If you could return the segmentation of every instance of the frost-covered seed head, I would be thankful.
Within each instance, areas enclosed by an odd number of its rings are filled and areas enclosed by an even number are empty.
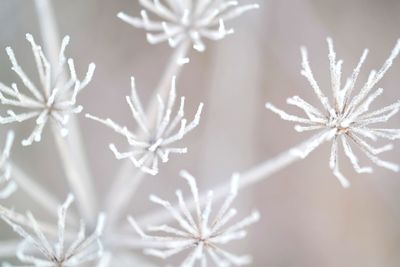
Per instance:
[[[105,218],[104,214],[100,214],[97,223],[95,231],[91,235],[86,236],[85,224],[81,220],[79,231],[74,239],[71,233],[66,231],[66,221],[67,211],[74,199],[70,194],[64,204],[59,207],[58,212],[58,231],[57,236],[46,237],[32,213],[28,212],[27,217],[31,224],[29,229],[26,229],[14,221],[5,214],[0,214],[1,218],[12,227],[12,229],[24,239],[20,244],[17,250],[17,257],[22,263],[34,266],[59,267],[73,267],[98,260],[103,255],[103,247],[100,241],[104,226]],[[68,242],[69,246],[65,246]]]
[[[142,132],[139,136],[128,130],[126,126],[121,126],[110,119],[101,119],[86,113],[86,117],[97,121],[109,127],[126,138],[131,148],[129,152],[119,152],[114,144],[110,144],[109,147],[117,159],[124,159],[129,158],[135,166],[139,168],[144,172],[153,175],[158,174],[159,162],[168,162],[170,154],[180,154],[188,152],[186,147],[176,147],[172,144],[182,139],[188,133],[198,126],[203,106],[201,102],[193,119],[189,124],[184,116],[184,112],[185,98],[181,96],[179,108],[175,117],[172,113],[174,108],[176,97],[176,77],[172,78],[171,88],[166,104],[158,95],[158,113],[156,123],[154,126],[145,113],[136,91],[135,81],[133,77],[131,79],[131,96],[127,96],[126,100],[130,108],[132,115]]]
[[[251,263],[251,256],[237,256],[225,250],[223,246],[232,241],[242,239],[248,234],[245,228],[259,220],[259,214],[256,210],[249,216],[236,223],[229,225],[231,221],[237,212],[231,205],[238,193],[238,183],[239,175],[235,174],[232,176],[231,189],[221,207],[216,213],[214,219],[212,217],[213,191],[208,192],[206,202],[202,206],[195,178],[186,171],[182,171],[181,176],[187,181],[194,199],[195,206],[195,210],[192,214],[184,200],[182,192],[179,189],[176,193],[179,203],[179,209],[174,208],[171,203],[151,194],[150,199],[151,201],[162,206],[170,212],[177,222],[178,228],[169,225],[149,226],[147,231],[155,234],[146,234],[132,217],[128,218],[135,231],[145,240],[154,242],[154,248],[144,249],[146,254],[165,259],[190,249],[187,258],[179,265],[182,267],[190,267],[197,266],[196,263],[200,263],[200,266],[208,266],[209,261],[218,266],[228,266],[232,265],[239,266]]]
[[[4,147],[0,155],[0,199],[4,199],[8,197],[15,191],[17,187],[16,183],[10,180],[11,176],[11,166],[9,162],[9,158],[11,149],[14,139],[14,134],[12,131],[8,131]]]
[[[137,28],[142,28],[149,32],[147,36],[148,43],[155,44],[167,41],[171,47],[175,47],[183,42],[189,40],[193,43],[193,48],[201,52],[206,49],[203,38],[214,40],[219,40],[234,32],[233,29],[226,29],[225,22],[235,18],[250,10],[258,8],[259,4],[254,4],[240,5],[238,1],[222,0],[215,1],[205,0],[189,0],[185,1],[179,0],[139,0],[140,4],[145,8],[141,11],[141,17],[132,17],[122,12],[118,13],[119,18],[129,24]],[[149,17],[148,12],[160,18],[160,21],[154,21]]]
[[[7,117],[0,117],[0,124],[5,124],[15,122],[22,122],[27,120],[34,119],[36,125],[29,137],[22,141],[23,146],[31,145],[34,141],[39,142],[42,137],[42,132],[49,119],[59,127],[62,136],[68,135],[68,122],[71,115],[82,111],[82,106],[76,105],[77,96],[88,84],[91,80],[96,66],[92,63],[90,64],[85,78],[81,81],[77,78],[73,59],[65,57],[64,53],[69,41],[69,36],[64,37],[61,47],[57,66],[51,66],[43,52],[41,46],[37,45],[31,34],[26,34],[26,38],[31,45],[39,76],[40,85],[40,89],[34,84],[19,65],[12,49],[8,46],[6,50],[12,65],[12,69],[19,77],[22,83],[26,88],[26,94],[20,91],[15,82],[10,87],[0,83],[0,102],[5,105],[22,110],[24,111],[18,114],[12,109],[7,110]],[[69,70],[69,78],[65,77],[64,72],[65,68]]]
[[[315,107],[298,96],[288,98],[287,103],[302,109],[306,117],[291,115],[277,108],[270,103],[265,104],[267,108],[279,115],[282,119],[299,123],[294,129],[299,132],[319,130],[319,132],[301,149],[291,151],[304,158],[316,148],[326,141],[332,141],[330,160],[330,167],[343,186],[348,187],[350,183],[339,170],[338,153],[340,142],[345,153],[357,173],[372,173],[372,167],[360,167],[358,159],[351,146],[354,145],[359,149],[375,164],[393,171],[399,171],[399,165],[382,160],[377,155],[393,148],[392,143],[376,148],[369,144],[367,140],[375,141],[381,138],[391,140],[400,139],[400,129],[380,128],[377,124],[386,122],[400,111],[400,100],[377,110],[370,111],[370,107],[374,100],[384,92],[382,88],[374,89],[376,85],[382,78],[400,52],[400,39],[396,45],[389,57],[378,71],[372,70],[367,80],[361,87],[358,93],[354,93],[360,70],[368,54],[368,50],[364,50],[359,62],[352,74],[342,85],[342,60],[337,60],[332,40],[328,37],[329,56],[331,80],[332,98],[331,102],[320,88],[314,77],[309,64],[306,48],[301,48],[302,60],[302,69],[301,74],[307,79],[321,103],[322,110]]]

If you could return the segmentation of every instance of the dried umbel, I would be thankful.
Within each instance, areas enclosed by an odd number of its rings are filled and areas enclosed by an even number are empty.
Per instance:
[[[176,98],[176,77],[172,79],[171,87],[166,104],[159,95],[158,98],[158,112],[155,125],[154,127],[151,120],[145,113],[137,94],[134,78],[132,76],[131,81],[131,96],[127,96],[126,100],[131,110],[132,115],[142,132],[139,136],[128,130],[126,126],[120,126],[110,119],[103,119],[87,114],[86,117],[100,122],[109,127],[126,138],[131,148],[129,152],[119,152],[114,144],[110,144],[110,148],[117,159],[124,159],[129,158],[135,166],[139,168],[144,172],[153,175],[158,174],[159,159],[164,163],[168,161],[170,154],[180,154],[188,152],[186,147],[174,147],[173,144],[182,139],[188,133],[198,126],[203,105],[204,104],[200,103],[194,118],[189,124],[184,117],[184,112],[185,98],[181,96],[179,108],[175,116],[172,115]]]
[[[27,33],[26,38],[32,46],[33,54],[36,62],[40,83],[40,89],[34,84],[19,65],[12,49],[7,46],[6,51],[10,59],[12,65],[12,69],[19,77],[26,88],[28,94],[23,93],[18,89],[17,84],[13,83],[10,88],[0,82],[0,100],[2,104],[23,110],[19,115],[13,110],[7,110],[8,117],[0,117],[0,123],[5,124],[15,122],[21,122],[35,118],[36,125],[30,136],[26,139],[22,141],[22,145],[31,145],[34,141],[40,142],[43,130],[48,121],[51,120],[58,126],[63,136],[68,134],[67,124],[71,114],[82,112],[82,106],[76,105],[77,96],[88,84],[91,80],[95,67],[93,63],[90,64],[85,78],[81,81],[77,78],[73,59],[67,59],[64,54],[69,41],[69,36],[64,37],[61,47],[57,66],[51,66],[49,62],[43,53],[42,48],[36,44],[33,36]],[[64,69],[68,67],[70,78],[64,77]]]
[[[179,0],[152,0],[139,0],[140,4],[145,8],[141,12],[141,18],[129,16],[122,12],[118,13],[119,18],[135,27],[144,29],[151,33],[147,33],[147,39],[149,43],[155,44],[167,41],[171,47],[175,47],[184,42],[190,40],[197,51],[204,51],[206,47],[203,41],[203,38],[214,40],[219,40],[234,32],[233,29],[226,29],[224,22],[235,18],[250,10],[258,8],[258,4],[239,5],[238,1],[216,0],[218,1],[202,0],[189,0],[185,1]],[[154,21],[150,19],[147,11],[160,18],[160,21]]]
[[[392,140],[400,139],[400,129],[380,128],[377,124],[386,122],[400,111],[400,101],[376,110],[370,111],[370,107],[374,100],[383,93],[383,88],[373,89],[382,78],[400,52],[400,39],[397,43],[390,56],[378,71],[372,70],[369,75],[368,79],[361,87],[358,93],[354,93],[361,67],[367,56],[368,50],[364,51],[358,64],[344,85],[341,84],[341,70],[343,61],[337,61],[333,46],[332,40],[328,38],[332,94],[333,101],[329,104],[329,99],[321,90],[312,73],[305,48],[301,48],[303,69],[301,74],[306,77],[322,105],[323,110],[318,109],[298,96],[288,98],[287,103],[302,109],[307,117],[301,117],[288,114],[269,103],[265,104],[267,108],[276,113],[283,119],[301,124],[294,127],[297,132],[312,131],[319,131],[312,140],[301,149],[291,151],[304,158],[325,141],[332,141],[330,160],[330,167],[343,186],[348,188],[349,182],[339,170],[338,153],[338,147],[341,142],[345,154],[352,164],[357,173],[372,173],[372,167],[360,167],[358,159],[351,148],[352,144],[362,151],[374,164],[396,172],[400,170],[398,165],[378,158],[378,155],[393,148],[392,144],[376,148],[369,144],[366,140],[376,141],[380,138]]]
[[[9,160],[10,152],[13,142],[14,138],[14,134],[11,130],[7,135],[5,144],[3,150],[0,155],[0,199],[4,199],[8,197],[15,191],[17,186],[16,183],[10,180],[11,176],[11,166],[8,161]]]
[[[63,205],[58,208],[58,216],[57,239],[52,247],[52,239],[49,240],[44,234],[41,226],[30,212],[27,213],[27,218],[30,224],[28,228],[24,228],[5,214],[0,214],[1,218],[12,227],[14,231],[20,235],[24,239],[19,246],[16,253],[18,259],[25,264],[30,264],[34,266],[47,267],[70,267],[81,266],[85,263],[94,262],[102,257],[103,249],[100,240],[104,225],[105,216],[102,213],[99,217],[95,231],[90,235],[86,237],[85,224],[81,222],[79,231],[75,239],[72,238],[72,234],[66,231],[66,219],[67,211],[74,199],[70,194]],[[68,248],[66,242],[70,244]]]
[[[247,234],[245,228],[259,220],[259,214],[256,210],[251,215],[232,225],[228,225],[237,212],[231,205],[238,193],[238,181],[239,177],[236,173],[232,176],[231,189],[225,200],[212,221],[211,217],[213,198],[213,192],[209,191],[204,206],[201,202],[195,178],[186,171],[182,171],[181,176],[188,182],[195,204],[195,211],[193,215],[189,211],[190,207],[184,202],[182,192],[178,189],[176,193],[179,203],[179,210],[173,207],[169,202],[151,194],[150,199],[151,201],[162,206],[170,212],[177,222],[180,228],[176,228],[168,225],[151,226],[146,229],[153,233],[160,233],[160,235],[146,234],[132,217],[128,218],[130,222],[136,231],[144,240],[154,242],[154,248],[145,249],[145,254],[165,259],[182,252],[186,250],[190,250],[189,254],[180,265],[182,267],[190,267],[195,266],[196,262],[201,264],[198,266],[208,266],[208,262],[211,260],[215,266],[228,266],[232,265],[239,266],[251,263],[251,256],[238,256],[231,253],[221,247],[232,241],[244,238]]]

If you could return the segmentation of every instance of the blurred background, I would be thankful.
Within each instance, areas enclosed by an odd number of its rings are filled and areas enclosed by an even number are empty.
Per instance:
[[[344,59],[343,76],[350,75],[365,47],[371,50],[359,81],[364,82],[371,69],[381,67],[400,36],[400,0],[334,0],[328,1],[308,0],[275,1],[269,0],[252,0],[262,7],[228,23],[237,33],[219,42],[208,42],[206,53],[190,52],[191,63],[185,66],[177,85],[179,94],[187,97],[186,113],[192,118],[199,102],[205,102],[205,107],[200,126],[181,142],[189,147],[189,154],[172,157],[169,163],[162,165],[160,175],[144,179],[141,189],[133,198],[129,213],[138,216],[159,208],[148,201],[149,192],[173,200],[176,188],[188,189],[177,173],[182,169],[188,169],[198,180],[200,189],[205,190],[229,179],[232,172],[246,170],[301,142],[309,135],[295,132],[291,123],[283,121],[263,107],[267,100],[286,110],[297,112],[284,104],[288,96],[299,95],[315,104],[317,100],[307,82],[300,74],[300,45],[307,45],[312,69],[321,87],[330,93],[330,82],[326,36],[332,36],[339,59]],[[305,159],[297,162],[253,186],[243,190],[235,203],[239,210],[248,211],[256,207],[262,214],[261,222],[251,227],[249,237],[232,248],[233,252],[253,254],[254,260],[252,266],[301,267],[315,266],[370,267],[400,267],[400,175],[380,168],[371,175],[357,175],[342,155],[342,170],[352,182],[352,188],[344,190],[329,169],[328,161],[330,145],[325,144]],[[79,77],[84,76],[88,64],[93,61],[98,65],[93,80],[78,99],[85,112],[110,118],[132,129],[136,127],[124,98],[130,91],[130,76],[135,75],[139,96],[147,103],[173,51],[165,44],[153,46],[146,42],[144,31],[132,27],[118,20],[116,15],[120,10],[132,15],[139,15],[140,8],[136,0],[53,0],[60,34],[72,36],[66,56],[74,57]],[[9,45],[13,47],[20,64],[31,77],[36,77],[33,57],[24,33],[33,33],[38,43],[42,43],[33,1],[23,0],[0,0],[0,80],[8,85],[17,79],[12,71],[4,48]],[[24,149],[17,142],[14,147],[12,157],[24,170],[61,199],[66,197],[68,190],[51,133],[46,129],[42,141]],[[102,125],[86,119],[81,115],[79,119],[99,198],[104,197],[122,162],[116,160],[108,148],[108,142],[124,145],[124,139]],[[386,91],[376,102],[374,107],[390,104],[400,97],[400,61],[398,59],[379,85]],[[6,202],[20,211],[30,209],[44,219],[47,215],[20,192]],[[1,139],[10,127],[16,130],[18,141],[30,134],[33,123],[0,125]],[[385,159],[400,162],[400,145],[393,152],[384,154]],[[2,222],[0,228],[0,240],[12,239],[13,235]],[[399,128],[400,120],[399,115],[390,121],[390,126]],[[363,163],[369,163],[362,156]]]

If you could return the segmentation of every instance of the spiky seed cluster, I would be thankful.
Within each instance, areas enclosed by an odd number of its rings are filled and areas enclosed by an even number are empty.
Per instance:
[[[11,166],[8,161],[10,154],[10,153],[14,138],[14,134],[11,130],[7,134],[5,145],[3,150],[0,156],[0,199],[4,199],[8,197],[15,191],[17,186],[16,183],[10,180],[11,176]]]
[[[20,235],[24,240],[20,244],[17,250],[17,257],[23,264],[30,264],[34,266],[59,267],[67,267],[81,266],[82,264],[94,261],[100,258],[103,252],[103,248],[100,241],[103,230],[105,218],[104,214],[100,214],[95,231],[87,238],[85,230],[85,224],[81,222],[79,231],[74,241],[70,232],[66,232],[66,219],[67,211],[74,199],[70,194],[64,204],[59,207],[58,212],[58,233],[57,240],[53,247],[51,244],[52,240],[48,239],[41,230],[40,226],[32,214],[28,211],[27,216],[32,230],[26,230],[18,224],[14,222],[4,214],[0,214],[3,220],[11,226],[16,233]],[[66,247],[66,242],[70,243],[70,247]],[[34,232],[31,235],[30,231]]]
[[[129,158],[135,166],[139,168],[144,172],[153,175],[158,174],[159,162],[159,158],[164,163],[168,161],[170,154],[180,154],[188,152],[186,147],[180,148],[170,146],[174,143],[182,139],[188,133],[198,126],[203,105],[201,102],[192,122],[188,123],[184,116],[184,110],[185,98],[181,96],[179,109],[173,118],[172,114],[176,98],[176,78],[173,77],[168,99],[166,103],[158,95],[158,113],[155,126],[146,115],[137,94],[134,77],[131,77],[131,96],[127,96],[126,100],[131,110],[132,115],[142,132],[142,135],[136,135],[129,131],[126,126],[120,126],[110,119],[101,119],[86,113],[86,117],[97,121],[111,128],[116,132],[124,136],[131,147],[131,151],[127,152],[119,152],[114,144],[110,144],[109,147],[117,159],[124,159]]]
[[[167,201],[153,195],[149,196],[151,201],[162,206],[169,211],[176,220],[180,228],[175,228],[168,225],[154,226],[150,226],[147,230],[154,233],[159,233],[162,235],[148,235],[143,231],[132,217],[128,218],[130,222],[138,234],[145,240],[155,242],[155,248],[145,249],[146,254],[162,258],[167,258],[187,250],[191,250],[189,254],[182,263],[180,267],[191,267],[200,262],[200,266],[208,266],[209,258],[217,266],[228,266],[233,265],[238,266],[250,263],[252,258],[248,256],[238,256],[230,253],[221,247],[234,240],[242,239],[246,236],[247,232],[245,228],[259,220],[259,213],[255,211],[249,216],[230,226],[227,226],[230,222],[237,212],[231,205],[238,193],[238,181],[239,177],[236,173],[232,177],[231,190],[213,220],[211,219],[213,196],[213,192],[209,191],[205,205],[201,204],[198,190],[195,178],[186,171],[182,171],[181,175],[188,183],[192,193],[195,205],[195,212],[193,215],[189,212],[189,208],[183,199],[183,194],[179,189],[176,193],[179,201],[179,210],[175,208]]]
[[[366,139],[376,141],[380,138],[394,140],[400,138],[400,129],[393,129],[381,128],[375,124],[386,122],[400,111],[400,100],[394,103],[377,110],[370,111],[370,107],[373,101],[384,92],[382,88],[374,90],[375,85],[379,82],[390,67],[400,51],[400,39],[397,43],[390,56],[378,71],[372,70],[369,75],[368,79],[362,86],[359,92],[353,95],[361,67],[367,56],[368,50],[364,51],[358,64],[344,85],[341,84],[341,74],[342,60],[337,61],[333,46],[332,40],[328,37],[329,56],[333,102],[329,103],[328,97],[323,93],[315,79],[310,68],[306,49],[302,47],[302,75],[306,77],[322,105],[323,110],[321,111],[298,96],[288,98],[287,103],[302,109],[307,117],[301,117],[288,114],[269,103],[265,104],[267,108],[279,115],[282,119],[302,124],[294,127],[298,132],[319,130],[319,131],[309,143],[300,150],[292,150],[300,156],[305,157],[322,143],[332,140],[330,160],[330,167],[343,186],[348,188],[349,182],[339,170],[338,153],[339,146],[341,142],[345,154],[352,164],[357,173],[372,173],[372,167],[360,167],[358,159],[351,148],[351,144],[355,145],[376,165],[398,172],[400,167],[393,163],[382,160],[377,155],[393,148],[392,144],[376,148],[369,144]]]
[[[85,78],[81,81],[77,78],[73,58],[66,59],[64,53],[69,41],[69,36],[64,37],[61,47],[57,66],[51,66],[49,62],[43,53],[42,48],[36,44],[33,36],[27,33],[26,38],[31,45],[36,63],[41,87],[40,91],[19,65],[12,49],[8,46],[6,50],[12,65],[12,69],[19,77],[26,88],[29,95],[22,93],[14,82],[10,87],[0,83],[0,100],[3,105],[7,105],[24,111],[18,114],[13,110],[7,110],[7,117],[0,117],[0,123],[3,124],[15,122],[22,122],[31,119],[35,119],[36,125],[30,136],[21,142],[24,146],[31,145],[34,141],[40,142],[43,130],[48,121],[51,120],[59,127],[62,135],[66,136],[68,133],[67,123],[71,114],[80,113],[83,107],[76,104],[76,99],[79,92],[86,87],[91,80],[95,67],[93,63],[90,64]],[[65,77],[64,70],[68,67],[70,78]]]
[[[234,32],[233,29],[226,29],[224,22],[235,18],[241,15],[245,12],[260,7],[256,4],[239,5],[238,1],[230,1],[224,0],[220,1],[200,0],[190,0],[186,1],[178,0],[168,0],[164,1],[156,0],[140,0],[141,5],[145,8],[141,12],[140,18],[130,16],[122,12],[118,13],[119,18],[127,23],[132,25],[137,28],[142,28],[149,32],[147,36],[148,43],[155,44],[167,41],[171,47],[175,47],[185,41],[189,40],[193,43],[193,48],[200,52],[206,49],[203,38],[214,40],[219,40]],[[154,21],[150,19],[147,11],[159,17],[161,21]]]

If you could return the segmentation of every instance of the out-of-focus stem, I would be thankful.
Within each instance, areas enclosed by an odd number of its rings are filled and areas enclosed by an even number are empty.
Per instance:
[[[132,233],[130,230],[130,234],[125,234],[115,233],[112,235],[108,236],[106,236],[110,238],[105,240],[105,241],[109,246],[114,248],[115,250],[122,249],[137,250],[145,248],[158,248],[156,247],[162,248],[164,244],[160,244],[160,242],[155,241],[145,240]]]
[[[96,198],[94,187],[85,150],[77,117],[75,116],[71,116],[68,127],[69,129],[68,141],[75,156],[70,159],[75,161],[74,167],[79,169],[82,185],[82,191],[86,191],[87,199],[93,199],[93,204],[85,203],[81,205],[93,209],[88,213],[95,217],[89,218],[94,221],[97,210],[95,198]],[[57,26],[51,2],[51,0],[35,0],[35,4],[45,49],[47,55],[52,66],[58,66],[58,61],[60,45],[60,38],[58,33]],[[63,79],[66,79],[66,73],[62,72]],[[78,198],[78,202],[83,199]]]
[[[170,58],[167,65],[162,77],[159,82],[157,87],[150,99],[150,103],[146,112],[148,120],[153,125],[156,117],[158,101],[157,100],[157,95],[160,95],[162,99],[165,99],[168,95],[169,90],[171,86],[172,77],[174,76],[178,77],[182,70],[183,65],[182,60],[187,57],[190,47],[191,43],[190,41],[186,41],[178,46]]]
[[[244,188],[266,179],[277,172],[281,170],[300,159],[299,155],[293,153],[293,150],[301,150],[310,142],[315,139],[315,135],[313,137],[298,145],[282,153],[271,159],[269,159],[250,169],[241,173],[240,175],[239,188]],[[152,225],[156,225],[166,223],[172,219],[173,219],[170,213],[165,210],[161,210],[149,214],[139,218],[138,222],[143,225],[151,224]],[[229,185],[230,181],[227,181],[212,189],[214,193],[214,200],[217,200],[227,195],[230,189]],[[193,209],[195,206],[193,199],[187,199],[186,201],[188,208]],[[207,194],[203,194],[200,199],[201,203],[205,202],[207,198]],[[179,204],[175,202],[174,207],[179,210]]]
[[[110,200],[106,204],[105,202],[106,207],[108,224],[108,230],[113,231],[115,225],[118,221],[120,219],[120,215],[126,211],[132,196],[135,194],[141,182],[146,174],[139,170],[137,170],[136,174],[132,175],[128,181],[119,181],[122,183],[117,186],[121,189],[114,194]]]
[[[161,79],[160,80],[158,85],[151,98],[150,103],[146,111],[146,115],[150,124],[154,126],[157,112],[157,95],[160,95],[164,100],[167,96],[171,85],[172,77],[175,76],[179,76],[182,69],[182,59],[186,58],[190,47],[191,41],[186,41],[181,44],[174,52],[170,58],[167,66]],[[133,173],[135,168],[130,160],[125,160],[123,163],[116,176],[116,181],[109,192],[107,199],[106,197],[108,203],[114,202],[116,195],[120,199],[126,202],[120,206],[126,206],[133,194],[136,188],[131,191],[126,190],[127,185],[134,183],[134,187],[138,187],[142,179],[142,177],[136,182],[132,182],[129,180],[134,179]],[[109,212],[115,213],[114,218],[116,221],[120,216],[119,212],[124,210],[118,208],[117,212],[109,210]],[[125,196],[120,192],[124,192],[129,195]],[[140,136],[140,133],[135,133],[139,136]],[[116,207],[112,207],[114,210]]]
[[[57,211],[59,206],[61,202],[35,181],[35,179],[31,177],[20,168],[19,166],[12,162],[10,162],[12,168],[12,172],[13,180],[17,182],[19,189],[32,198],[36,202],[40,205],[53,216],[57,215]],[[70,212],[69,218],[76,218]]]
[[[38,19],[43,41],[44,48],[52,66],[57,66],[60,46],[61,45],[56,23],[53,11],[53,9],[49,0],[35,0],[36,11],[38,16]]]
[[[15,257],[15,254],[17,250],[18,245],[20,244],[21,240],[9,240],[5,241],[1,241],[0,244],[0,259],[3,258],[10,258]]]
[[[58,129],[53,123],[52,130],[55,141],[60,157],[69,185],[77,200],[77,205],[79,209],[80,213],[83,218],[89,222],[94,222],[95,218],[96,220],[97,204],[95,198],[95,190],[93,186],[88,179],[86,179],[80,172],[79,167],[77,163],[77,159],[74,154],[71,148],[70,144],[70,140],[61,136]]]

